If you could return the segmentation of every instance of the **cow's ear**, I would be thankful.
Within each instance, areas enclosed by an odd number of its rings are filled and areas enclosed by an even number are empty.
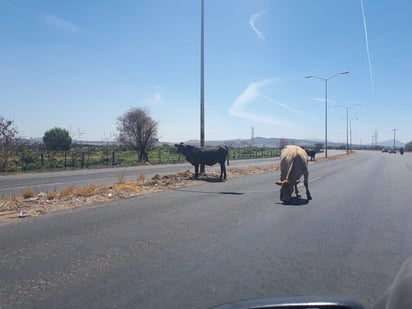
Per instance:
[[[281,181],[276,181],[275,183],[278,185],[282,185],[284,183]]]

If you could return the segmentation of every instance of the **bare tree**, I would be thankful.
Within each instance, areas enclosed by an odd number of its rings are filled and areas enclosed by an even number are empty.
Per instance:
[[[13,126],[13,121],[8,120],[0,116],[0,171],[4,172],[6,170],[9,159],[13,153],[13,148],[18,132],[17,128]]]
[[[138,156],[138,161],[149,161],[147,153],[147,148],[155,143],[157,134],[158,123],[150,117],[148,109],[144,108],[131,108],[130,110],[118,118],[118,128],[119,134],[118,138],[119,142],[130,147],[136,151]]]

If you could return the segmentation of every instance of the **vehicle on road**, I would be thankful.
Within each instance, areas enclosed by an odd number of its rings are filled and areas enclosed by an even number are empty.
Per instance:
[[[394,153],[396,154],[396,150],[394,149],[390,149],[389,152],[389,154]]]

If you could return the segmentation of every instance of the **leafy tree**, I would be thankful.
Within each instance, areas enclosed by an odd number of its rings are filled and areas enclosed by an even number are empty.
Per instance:
[[[0,171],[5,171],[7,167],[8,162],[10,158],[13,153],[13,148],[18,132],[17,128],[13,125],[13,121],[8,120],[0,116]]]
[[[43,141],[48,151],[66,151],[70,150],[71,142],[72,144],[72,139],[69,134],[69,132],[65,129],[64,129],[56,127],[47,131],[46,131],[43,137]]]
[[[157,136],[158,123],[150,117],[148,109],[144,108],[131,108],[130,110],[118,118],[118,128],[119,134],[118,138],[119,142],[130,147],[136,151],[138,156],[138,161],[149,161],[147,153],[148,148],[154,144],[157,140],[156,136]]]
[[[408,151],[412,151],[412,141],[409,141],[409,142],[405,144],[405,150]]]
[[[26,172],[29,165],[35,163],[39,156],[39,154],[34,152],[35,153],[28,151],[30,152],[27,152],[23,151],[20,156],[20,163],[21,161],[23,171]]]
[[[67,130],[60,128],[56,127],[47,131],[46,131],[43,137],[43,141],[46,149],[50,167],[55,167],[55,156],[58,151],[66,151],[70,150],[71,142],[72,144],[72,139],[69,134]],[[43,163],[43,158],[42,161]]]

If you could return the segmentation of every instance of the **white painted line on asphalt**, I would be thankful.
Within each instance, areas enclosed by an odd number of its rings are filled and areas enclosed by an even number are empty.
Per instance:
[[[316,177],[311,179],[308,181],[310,183],[318,180],[322,178],[320,177]]]

